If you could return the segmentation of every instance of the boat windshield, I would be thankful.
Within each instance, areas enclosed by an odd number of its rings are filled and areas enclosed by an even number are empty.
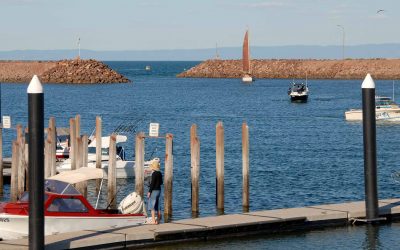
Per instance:
[[[75,195],[79,195],[80,194],[71,184],[64,182],[56,180],[52,180],[49,179],[45,180],[45,191],[48,192],[59,194]]]
[[[91,154],[96,154],[96,147],[88,147],[88,153]],[[106,155],[110,154],[107,152],[109,152],[108,148],[102,148],[101,151],[102,151],[102,155]]]
[[[396,104],[393,102],[395,101],[393,101],[388,97],[378,97],[380,98],[376,98],[376,106],[387,106]]]
[[[123,160],[127,159],[126,158],[125,151],[124,147],[123,147],[118,144],[117,144],[116,148],[117,152],[116,152],[118,157],[119,157]],[[108,156],[109,154],[109,148],[102,148],[102,155],[104,156]],[[91,154],[96,154],[96,148],[94,147],[88,147],[88,153]]]
[[[74,195],[78,195],[80,194],[71,184],[56,180],[45,180],[45,192],[49,192],[59,194]],[[29,202],[29,192],[25,191],[19,200],[19,202]],[[48,197],[45,193],[44,197],[44,201],[47,201]]]

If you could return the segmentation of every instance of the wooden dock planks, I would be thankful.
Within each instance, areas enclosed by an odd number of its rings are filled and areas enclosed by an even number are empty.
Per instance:
[[[365,201],[343,203],[293,208],[268,210],[239,214],[235,214],[180,220],[158,225],[144,225],[133,227],[99,230],[90,230],[46,236],[46,249],[82,248],[82,247],[95,249],[135,247],[174,243],[180,241],[205,240],[215,238],[221,238],[236,235],[240,236],[264,233],[263,234],[301,230],[309,230],[324,227],[349,225],[351,218],[359,218],[365,216]],[[400,218],[400,199],[387,199],[379,201],[380,213],[381,217]],[[10,241],[0,241],[0,249],[28,249],[28,243],[26,239]]]

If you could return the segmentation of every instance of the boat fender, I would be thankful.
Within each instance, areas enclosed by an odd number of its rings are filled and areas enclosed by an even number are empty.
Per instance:
[[[121,201],[118,207],[119,212],[123,214],[133,214],[142,213],[143,211],[143,201],[140,195],[139,195],[135,192],[133,192],[130,194]]]

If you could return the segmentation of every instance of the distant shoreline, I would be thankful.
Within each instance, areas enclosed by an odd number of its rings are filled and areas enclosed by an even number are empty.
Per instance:
[[[73,60],[49,61],[12,61],[8,60],[0,61],[0,82],[15,83],[29,83],[33,75],[38,75],[39,79],[44,83],[65,83],[84,84],[88,83],[92,84],[101,83],[126,83],[130,80],[110,68],[102,62],[94,60],[87,60],[75,59]]]
[[[258,60],[251,60],[252,74],[254,78],[285,79],[290,79],[294,78],[299,79],[363,79],[367,73],[370,73],[374,79],[382,79],[395,80],[400,79],[400,59],[349,59],[343,60],[291,59],[278,59]],[[242,71],[242,60],[207,60],[190,69],[178,74],[177,77],[188,78],[241,78],[243,74]]]

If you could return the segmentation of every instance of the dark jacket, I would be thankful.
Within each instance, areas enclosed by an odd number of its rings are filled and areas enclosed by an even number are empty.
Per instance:
[[[149,190],[150,194],[153,190],[161,190],[161,186],[163,183],[162,175],[160,171],[155,171],[152,173],[152,177]]]

